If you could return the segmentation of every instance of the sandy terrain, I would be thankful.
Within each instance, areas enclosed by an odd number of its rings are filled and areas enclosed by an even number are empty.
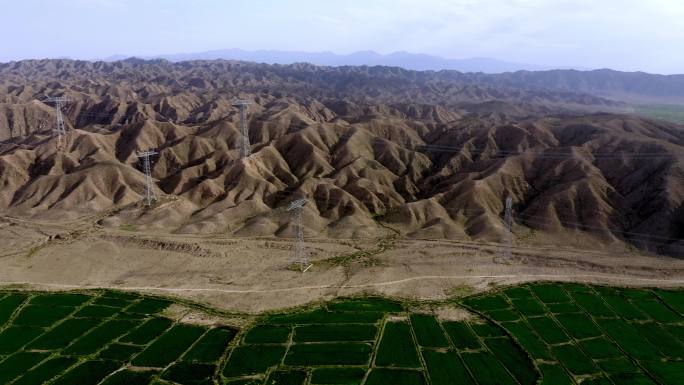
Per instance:
[[[3,217],[0,222],[0,284],[5,287],[59,290],[103,287],[145,292],[192,300],[228,311],[252,313],[285,308],[342,295],[374,293],[413,299],[438,299],[480,291],[497,285],[536,280],[563,280],[625,285],[674,287],[684,285],[684,260],[631,253],[621,250],[589,251],[565,247],[549,248],[519,246],[514,248],[512,261],[506,264],[498,263],[501,254],[499,245],[462,241],[393,239],[358,239],[348,240],[308,239],[306,244],[315,265],[304,274],[291,269],[292,243],[290,239],[268,238],[242,238],[198,235],[180,236],[161,233],[114,230],[92,225],[94,218],[61,223],[40,223]],[[377,249],[380,243],[388,245],[386,250]]]

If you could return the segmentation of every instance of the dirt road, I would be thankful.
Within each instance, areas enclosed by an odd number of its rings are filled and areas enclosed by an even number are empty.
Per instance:
[[[64,224],[32,223],[5,219],[0,231],[0,286],[58,290],[106,288],[156,293],[197,301],[229,311],[252,312],[285,308],[342,295],[371,293],[418,299],[443,299],[453,295],[482,291],[494,286],[539,280],[592,282],[618,285],[675,287],[684,286],[684,261],[663,257],[624,253],[608,249],[593,251],[568,248],[530,247],[518,246],[513,249],[514,259],[507,264],[496,263],[500,254],[500,245],[459,240],[414,240],[398,238],[386,239],[309,239],[306,244],[315,266],[303,274],[290,268],[292,253],[290,240],[273,238],[234,238],[211,236],[186,236],[163,233],[141,233]]]

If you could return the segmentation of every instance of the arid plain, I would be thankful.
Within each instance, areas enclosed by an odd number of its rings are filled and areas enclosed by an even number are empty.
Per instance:
[[[684,130],[681,124],[633,115],[629,99],[668,101],[679,96],[654,94],[658,84],[680,80],[646,74],[636,89],[622,73],[555,71],[508,75],[463,74],[451,71],[423,72],[384,67],[320,67],[302,64],[283,66],[224,61],[171,62],[132,59],[112,63],[53,60],[13,62],[0,65],[0,240],[0,278],[6,285],[52,289],[104,287],[144,291],[193,299],[224,309],[252,312],[288,307],[335,296],[358,293],[380,293],[409,298],[436,299],[483,290],[495,285],[535,280],[571,280],[624,285],[682,286],[684,265],[684,195]],[[292,268],[295,227],[287,204],[302,197],[309,201],[303,210],[303,233],[313,266],[304,274]],[[145,174],[136,152],[156,149],[150,170],[157,202],[145,207]],[[53,132],[56,108],[45,99],[52,95],[70,100],[62,107],[68,133],[62,149]],[[242,134],[235,99],[248,99],[247,124],[251,155],[241,159]],[[610,75],[615,81],[592,92],[567,86]],[[507,236],[505,200],[510,197],[512,232]],[[502,260],[509,238],[512,258]]]

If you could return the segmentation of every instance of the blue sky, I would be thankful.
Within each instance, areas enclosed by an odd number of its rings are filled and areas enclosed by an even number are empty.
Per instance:
[[[684,0],[344,0],[280,0],[3,0],[0,16],[0,61],[48,57],[101,58],[116,54],[149,55],[194,52],[227,48],[314,51],[330,51],[343,54],[361,50],[373,50],[383,53],[398,51],[432,54],[448,58],[491,57],[503,60],[549,66],[640,70],[658,73],[684,73]]]

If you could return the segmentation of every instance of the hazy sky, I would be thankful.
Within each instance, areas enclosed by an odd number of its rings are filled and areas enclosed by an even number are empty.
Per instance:
[[[148,55],[193,52],[227,48],[346,52],[373,50],[383,53],[402,51],[433,54],[449,58],[490,57],[503,60],[548,66],[602,68],[668,73],[684,73],[684,0],[319,0],[3,0],[0,15],[0,61],[45,57],[100,58],[115,54]]]

